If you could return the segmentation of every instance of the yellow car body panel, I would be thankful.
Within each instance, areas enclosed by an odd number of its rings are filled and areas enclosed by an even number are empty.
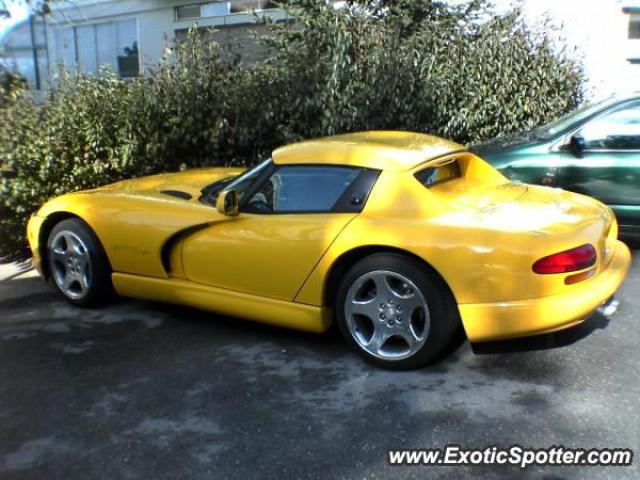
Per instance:
[[[89,224],[100,240],[114,271],[155,277],[168,278],[168,273],[163,265],[162,249],[173,236],[185,229],[218,221],[230,220],[210,207],[204,205],[197,200],[201,190],[194,186],[200,182],[205,183],[227,176],[240,174],[241,169],[201,169],[196,171],[159,175],[120,182],[97,189],[64,195],[47,202],[38,212],[28,227],[28,238],[40,238],[38,223],[54,214],[67,213],[77,216]],[[186,201],[161,193],[164,189],[181,189],[193,195],[192,201]],[[39,263],[40,249],[31,243],[35,264]]]
[[[182,247],[183,268],[188,272],[186,278],[197,283],[272,298],[291,301],[318,261],[341,231],[356,215],[349,213],[335,214],[295,214],[295,222],[289,215],[266,215],[242,214],[236,218],[196,232]]]
[[[512,183],[486,163],[454,143],[426,135],[398,132],[368,132],[308,141],[277,149],[272,156],[275,164],[326,164],[355,166],[381,170],[361,213],[311,213],[266,215],[242,212],[236,217],[226,216],[198,200],[202,188],[216,180],[241,173],[238,169],[206,169],[143,178],[58,197],[45,204],[29,223],[28,236],[35,263],[39,265],[47,230],[55,220],[69,214],[82,218],[97,234],[110,261],[115,289],[120,295],[190,305],[235,316],[318,333],[329,327],[332,307],[328,294],[337,285],[329,285],[334,267],[354,252],[388,250],[405,252],[436,270],[450,289],[458,305],[464,328],[470,341],[485,341],[548,332],[578,323],[612,295],[624,280],[630,264],[629,248],[617,240],[617,225],[611,210],[591,198],[554,189]],[[540,275],[533,272],[532,264],[541,257],[590,243],[597,251],[597,261],[583,281],[567,285],[567,277],[579,273]],[[460,175],[425,187],[414,175],[426,168],[444,169],[452,160],[458,163]],[[186,200],[161,193],[165,189],[187,192],[193,198]]]
[[[330,311],[320,307],[248,294],[227,289],[212,287],[176,278],[165,279],[145,277],[120,273],[114,273],[112,277],[115,289],[118,294],[141,299],[187,305],[198,308],[236,317],[248,319],[277,326],[316,333],[321,333],[327,330],[331,324]]]
[[[612,252],[610,261],[605,267],[601,267],[602,273],[576,288],[570,289],[563,293],[537,298],[516,301],[458,305],[467,335],[476,342],[548,333],[573,326],[582,321],[601,305],[602,299],[611,297],[624,279],[628,271],[631,258],[630,250],[621,242],[614,239],[611,243]]]
[[[423,134],[397,131],[373,131],[339,135],[300,142],[278,148],[273,153],[273,159],[276,164],[320,163],[334,165],[344,165],[371,168],[388,171],[403,171],[429,160],[457,151],[463,151],[464,147],[454,142],[437,137]]]

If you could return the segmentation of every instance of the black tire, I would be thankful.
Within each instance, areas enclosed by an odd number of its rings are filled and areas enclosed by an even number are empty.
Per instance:
[[[55,225],[49,235],[47,242],[47,261],[48,271],[52,281],[58,290],[71,304],[82,307],[93,307],[102,305],[112,298],[114,294],[113,286],[111,280],[111,269],[108,259],[98,238],[89,226],[82,220],[78,218],[71,218],[62,221]],[[89,272],[88,276],[82,278],[89,280],[81,285],[80,280],[75,280],[77,294],[69,287],[66,292],[60,280],[64,278],[62,271],[66,276],[73,267],[62,260],[69,260],[54,252],[54,245],[60,253],[60,242],[66,244],[65,237],[71,239],[80,238],[82,250],[86,249],[86,254],[77,254],[76,258],[82,257],[84,264],[88,264],[88,268],[85,266],[83,271]],[[71,276],[77,276],[75,270]]]
[[[427,266],[405,255],[394,253],[378,253],[366,257],[355,264],[346,272],[339,286],[334,305],[335,318],[342,334],[347,341],[366,361],[381,367],[401,370],[421,367],[439,358],[439,356],[453,340],[461,325],[458,308],[454,298],[449,289],[437,274]],[[422,346],[405,358],[395,359],[380,358],[371,353],[367,352],[351,332],[347,323],[346,302],[348,293],[357,280],[373,275],[379,271],[383,271],[398,274],[409,280],[417,287],[426,303],[429,317],[428,331],[423,335]],[[395,324],[401,326],[402,319]],[[379,309],[382,313],[382,303]]]

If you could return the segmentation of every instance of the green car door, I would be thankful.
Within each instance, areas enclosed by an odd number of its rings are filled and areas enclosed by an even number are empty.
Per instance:
[[[627,230],[640,227],[640,100],[616,107],[589,121],[568,137],[564,146],[560,146],[557,164],[557,186],[594,197],[609,205],[614,210],[621,226]]]
[[[594,197],[609,205],[616,214],[623,234],[640,234],[640,98],[622,99],[611,99],[579,110],[549,125],[512,139],[501,139],[471,148],[475,152],[501,170],[505,175],[514,180],[557,187]]]

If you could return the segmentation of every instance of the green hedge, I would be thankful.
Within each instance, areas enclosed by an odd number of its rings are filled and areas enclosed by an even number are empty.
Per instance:
[[[22,93],[25,85],[6,73],[0,73],[0,165],[2,172],[0,191],[0,255],[7,261],[26,257],[24,227],[29,216],[48,198],[70,191],[91,187],[129,177],[206,165],[248,165],[269,154],[274,147],[290,141],[336,133],[372,129],[399,129],[429,132],[466,143],[533,127],[576,107],[582,100],[583,75],[580,66],[552,46],[544,36],[530,32],[517,11],[497,16],[480,0],[456,8],[438,1],[350,2],[340,10],[314,0],[294,0],[287,6],[295,23],[268,23],[272,34],[262,39],[271,54],[267,60],[251,67],[232,60],[213,43],[193,32],[171,57],[134,82],[125,82],[106,72],[96,78],[61,73],[57,88],[41,103]]]

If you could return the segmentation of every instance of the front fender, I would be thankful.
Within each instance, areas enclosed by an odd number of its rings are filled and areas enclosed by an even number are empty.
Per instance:
[[[98,237],[112,266],[113,271],[153,277],[168,278],[167,259],[171,254],[164,249],[166,242],[173,238],[182,231],[214,221],[220,217],[219,213],[211,207],[195,201],[191,202],[159,196],[142,196],[128,193],[104,191],[91,191],[60,196],[46,203],[29,222],[28,229],[29,242],[34,255],[34,262],[42,271],[40,250],[43,240],[41,231],[47,219],[57,215],[75,216],[85,221]]]

